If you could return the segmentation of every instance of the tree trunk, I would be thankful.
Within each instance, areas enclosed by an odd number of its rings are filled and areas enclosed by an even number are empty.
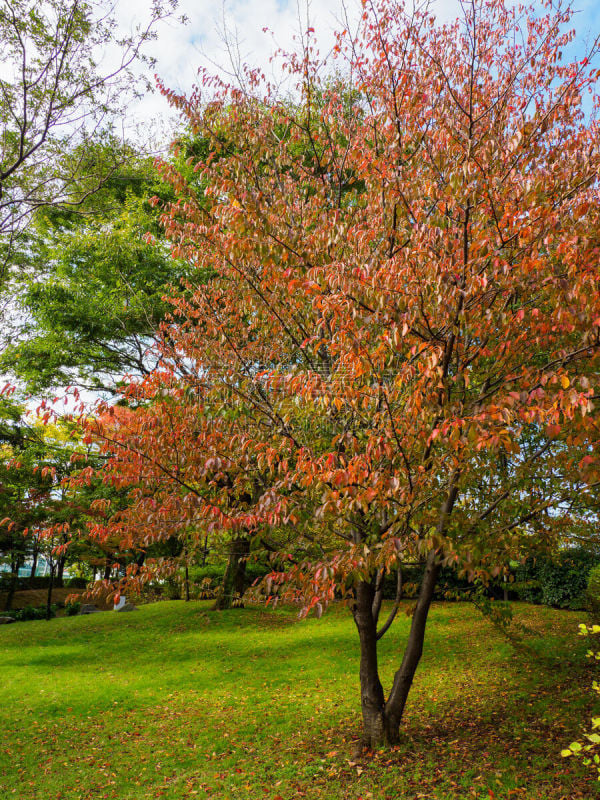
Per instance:
[[[46,609],[46,620],[51,620],[51,613],[52,596],[54,581],[54,576],[56,567],[53,563],[50,568],[50,572],[48,588],[47,596]]]
[[[12,604],[18,584],[18,571],[21,563],[17,561],[11,564],[11,577],[5,602],[5,611],[10,611],[12,608]]]
[[[393,745],[399,741],[399,728],[409,692],[422,654],[427,617],[440,569],[435,553],[431,553],[428,558],[424,576],[421,586],[402,663],[395,675],[389,698],[385,700],[383,688],[378,674],[377,645],[378,638],[377,627],[378,610],[376,580],[371,582],[362,581],[357,588],[354,618],[359,633],[361,657],[360,664],[361,703],[363,722],[363,733],[358,751],[388,744]]]
[[[214,606],[215,610],[221,610],[231,608],[233,604],[234,597],[238,596],[241,598],[245,590],[245,583],[246,561],[250,551],[250,542],[248,538],[244,537],[239,537],[231,540],[228,562],[223,581],[220,593],[215,602]]]
[[[436,554],[432,552],[428,556],[426,567],[415,610],[413,614],[410,632],[401,665],[395,674],[392,688],[385,707],[386,740],[390,743],[398,742],[399,735],[399,728],[409,692],[422,654],[427,618],[440,570]]]
[[[363,734],[360,749],[376,747],[384,743],[385,739],[385,701],[383,689],[378,673],[376,619],[373,613],[373,606],[376,595],[376,588],[371,582],[361,581],[357,588],[354,612],[354,619],[358,630],[360,642],[360,671],[361,705],[363,720]]]
[[[63,556],[58,560],[55,584],[57,588],[62,588],[64,584],[63,578],[64,568],[65,567],[66,557]]]
[[[37,541],[34,541],[34,545],[32,553],[32,562],[29,581],[30,583],[30,587],[33,588],[33,584],[37,568],[38,554],[38,550]]]
[[[186,561],[185,568],[184,584],[185,588],[185,601],[188,602],[190,601],[190,597],[189,574],[189,567]]]

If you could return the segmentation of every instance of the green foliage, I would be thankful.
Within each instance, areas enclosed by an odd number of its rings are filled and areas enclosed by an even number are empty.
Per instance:
[[[159,20],[171,14],[177,3],[173,0],[152,0],[144,24],[136,25],[129,35],[119,37],[117,22],[111,8],[99,9],[93,0],[11,0],[0,4],[0,198],[0,289],[8,285],[13,292],[12,278],[18,277],[27,264],[22,261],[29,248],[29,222],[37,210],[58,205],[78,210],[123,164],[112,152],[100,154],[94,145],[113,135],[116,120],[125,113],[132,98],[142,95],[133,67],[136,62],[152,63],[152,59],[144,52],[145,43],[157,37],[153,29]],[[111,50],[111,59],[97,58],[105,50]],[[10,339],[6,324],[2,333]]]
[[[200,586],[206,579],[210,580],[213,585],[218,586],[223,580],[226,569],[226,563],[220,564],[208,564],[204,566],[195,565],[189,567],[189,578],[191,583]],[[266,576],[272,570],[267,561],[257,561],[250,557],[246,565],[245,579],[248,587],[256,581]]]
[[[600,614],[600,565],[593,567],[588,574],[588,578],[585,596],[587,604],[587,609],[596,619]]]
[[[72,577],[65,580],[64,585],[65,587],[69,588],[86,589],[89,582],[87,579],[79,577]]]
[[[182,264],[170,257],[166,247],[148,243],[146,233],[159,237],[158,212],[147,203],[150,196],[165,193],[150,160],[138,157],[130,148],[108,141],[102,148],[119,150],[125,164],[82,209],[56,208],[37,215],[29,234],[28,251],[29,267],[14,286],[18,295],[22,322],[16,341],[6,347],[0,361],[0,368],[17,376],[35,393],[70,383],[100,389],[113,387],[124,373],[142,373],[150,367],[145,355],[152,336],[170,307],[163,298],[178,291],[180,282],[188,273]]]
[[[181,599],[181,586],[179,581],[174,578],[169,578],[165,580],[163,588],[163,596],[170,600],[176,600]]]
[[[560,608],[581,609],[586,607],[586,593],[588,576],[593,567],[600,563],[600,556],[596,552],[583,548],[563,549],[557,556],[551,559],[545,556],[530,558],[523,564],[516,567],[514,571],[515,581],[510,590],[515,592],[520,599]]]
[[[585,766],[594,768],[597,773],[598,779],[600,781],[600,717],[592,717],[591,722],[591,731],[583,734],[586,741],[578,740],[574,741],[566,748],[561,751],[561,755],[566,758],[573,756],[580,758]],[[596,635],[600,634],[600,625],[591,625],[579,624],[579,635],[586,637],[590,635]],[[589,649],[587,653],[587,657],[596,661],[600,660],[600,652]],[[595,693],[600,695],[600,683],[593,681],[592,686]]]
[[[10,615],[17,621],[30,621],[47,619],[47,610],[46,606],[36,607],[29,605],[22,609],[10,612]],[[58,606],[56,604],[52,604],[50,610],[50,616],[51,618],[55,617]]]
[[[68,603],[65,604],[65,612],[66,616],[76,616],[79,612],[81,608],[81,604],[78,600],[74,602]]]

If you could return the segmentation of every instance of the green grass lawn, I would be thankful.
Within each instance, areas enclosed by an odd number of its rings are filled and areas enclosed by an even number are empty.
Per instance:
[[[0,627],[0,797],[39,800],[94,798],[238,798],[242,800],[310,798],[380,800],[395,798],[566,800],[598,797],[594,775],[558,754],[576,736],[589,716],[594,668],[584,657],[587,642],[575,636],[582,614],[518,605],[517,617],[537,633],[527,639],[529,651],[517,650],[468,604],[435,604],[431,612],[426,647],[406,713],[401,745],[352,761],[351,755],[360,729],[356,632],[346,611],[334,610],[319,620],[297,621],[293,612],[250,609],[207,613],[208,603],[172,601],[146,606],[131,614],[109,613]],[[404,614],[383,641],[381,665],[387,688],[410,621]]]

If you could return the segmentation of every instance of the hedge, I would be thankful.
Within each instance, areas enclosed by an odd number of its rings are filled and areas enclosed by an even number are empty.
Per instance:
[[[594,567],[600,564],[600,554],[581,547],[564,549],[554,558],[543,556],[528,559],[525,563],[516,567],[513,572],[515,580],[511,589],[519,599],[549,606],[579,610],[587,608],[586,592],[590,573]]]

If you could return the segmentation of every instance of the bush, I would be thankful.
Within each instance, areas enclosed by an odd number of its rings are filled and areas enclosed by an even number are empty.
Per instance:
[[[81,608],[81,604],[78,600],[74,602],[65,604],[65,610],[66,616],[73,616],[78,614]]]
[[[18,590],[37,589],[43,589],[48,588],[50,580],[50,576],[35,576],[32,578],[19,578],[18,585]]]
[[[45,606],[35,607],[29,605],[22,609],[10,612],[10,615],[17,621],[26,621],[46,619],[47,611]],[[53,604],[50,610],[50,616],[55,618],[56,614],[57,606]]]
[[[597,774],[598,779],[600,780],[600,735],[597,730],[600,729],[600,717],[592,717],[591,722],[591,730],[583,735],[587,741],[580,740],[572,742],[569,746],[561,751],[562,757],[569,757],[574,756],[581,759],[583,764],[588,767],[592,767]],[[579,635],[586,636],[600,634],[600,625],[591,625],[579,624]],[[600,660],[600,652],[592,650],[588,650],[587,657],[597,661]],[[600,695],[600,685],[595,680],[592,685],[593,690]]]
[[[36,576],[32,579],[25,577],[21,577],[17,579],[16,586],[16,591],[19,591],[31,589],[40,589],[47,588],[49,583],[49,576]],[[4,572],[0,574],[0,591],[8,591],[12,583],[12,573]]]
[[[175,577],[170,577],[165,580],[163,589],[164,589],[163,593],[164,597],[170,600],[176,600],[181,599],[182,592],[181,588],[181,584],[179,580]]]
[[[562,550],[555,558],[541,556],[536,559],[531,558],[514,570],[515,582],[511,588],[521,600],[562,608],[567,608],[575,610],[586,608],[588,604],[587,594],[588,577],[592,568],[600,563],[600,556],[596,553],[580,547]]]
[[[594,618],[598,619],[600,616],[600,565],[597,565],[589,572],[587,585],[585,594],[587,610],[591,613]]]
[[[89,582],[87,579],[80,577],[72,577],[64,581],[64,586],[68,588],[72,588],[83,589],[87,588]]]
[[[190,582],[199,586],[207,578],[216,583],[222,582],[225,573],[226,565],[225,563],[221,564],[213,564],[202,566],[189,566],[189,578]]]
[[[435,589],[434,596],[436,600],[446,600],[463,599],[465,590],[472,590],[473,586],[466,578],[460,578],[455,569],[445,567],[440,570],[439,579]],[[424,566],[406,566],[402,568],[403,596],[409,597],[417,592],[422,580],[424,572]],[[397,572],[393,570],[384,577],[384,599],[394,599],[397,591]]]

